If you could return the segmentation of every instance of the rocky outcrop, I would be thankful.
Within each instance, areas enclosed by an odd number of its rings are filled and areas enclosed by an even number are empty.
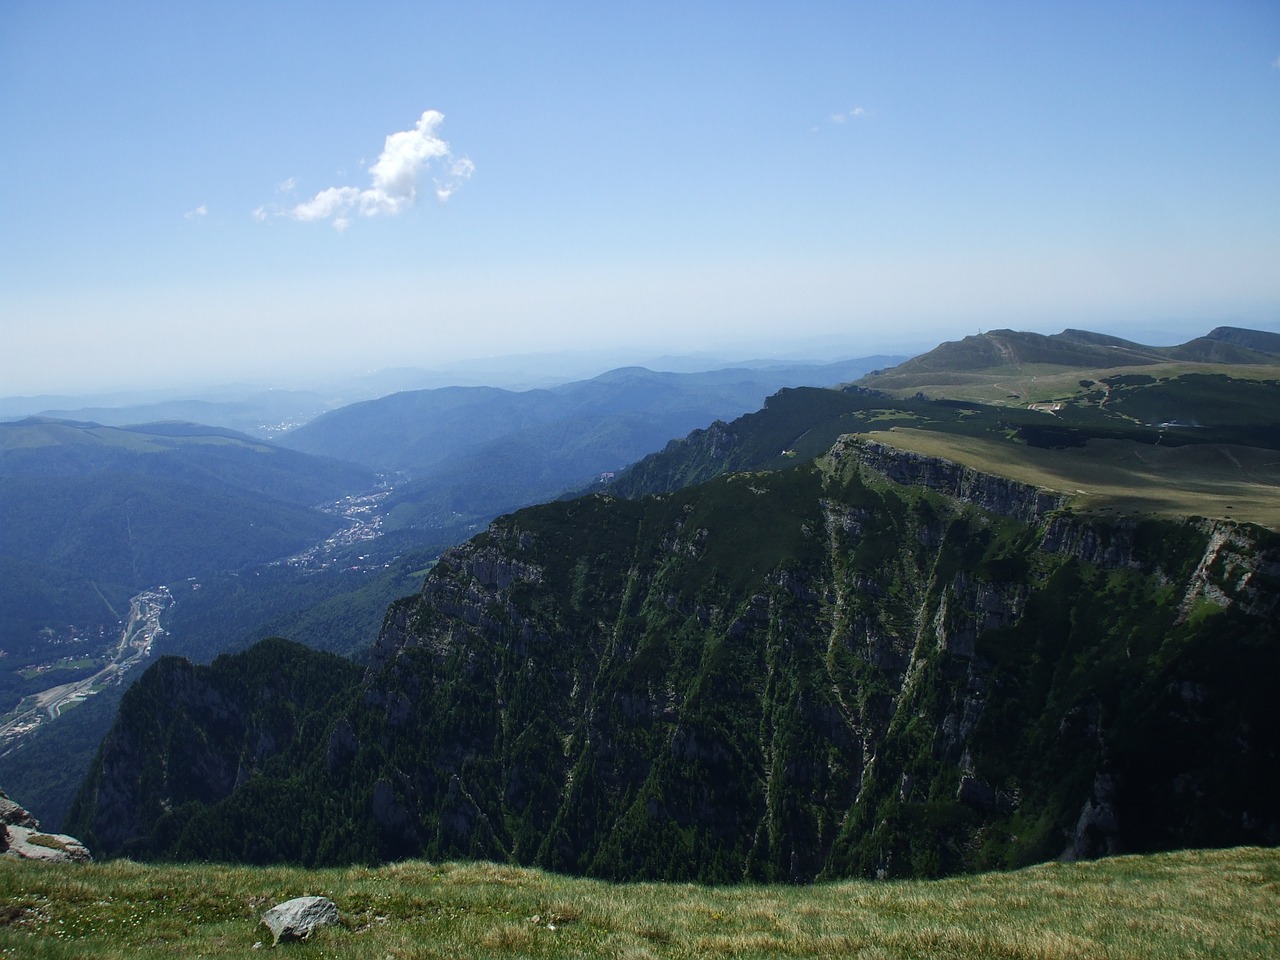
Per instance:
[[[1167,580],[1168,574],[1155,562],[1144,563],[1140,550],[1141,523],[1122,517],[1105,523],[1070,513],[1068,497],[1027,484],[987,474],[943,458],[919,454],[855,436],[842,437],[828,455],[834,464],[849,458],[901,485],[923,487],[998,515],[1013,517],[1038,528],[1040,549],[1067,556],[1107,569],[1140,568]],[[1183,617],[1200,600],[1224,607],[1239,601],[1255,616],[1270,616],[1280,604],[1280,564],[1272,554],[1261,555],[1256,548],[1257,529],[1223,520],[1191,521],[1205,540],[1203,551],[1182,600]]]
[[[39,825],[35,817],[5,794],[3,790],[0,790],[0,824],[7,826],[16,826],[36,829]]]
[[[1136,526],[1133,522],[1123,520],[1109,524],[1098,524],[1067,514],[1047,518],[1040,541],[1042,548],[1053,553],[1074,557],[1086,563],[1098,565],[1108,569],[1136,566],[1134,534]]]
[[[1068,847],[1060,854],[1060,859],[1070,862],[1112,855],[1120,851],[1121,830],[1115,806],[1116,794],[1116,785],[1112,776],[1100,772],[1095,778],[1092,792],[1082,808]]]
[[[1239,603],[1253,616],[1272,617],[1280,606],[1280,563],[1274,555],[1260,554],[1253,539],[1244,528],[1222,521],[1205,521],[1203,527],[1207,540],[1203,553],[1187,585],[1180,608],[1180,617],[1185,620],[1201,602],[1223,607]]]
[[[0,789],[0,855],[18,859],[38,860],[54,862],[87,862],[93,859],[88,849],[76,838],[60,834],[51,834],[40,831],[38,821],[29,812],[9,798],[4,792]]]

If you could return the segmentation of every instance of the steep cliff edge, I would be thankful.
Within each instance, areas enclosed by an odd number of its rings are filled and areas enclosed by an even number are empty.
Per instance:
[[[1066,498],[1017,481],[984,473],[946,459],[902,450],[881,443],[852,436],[840,438],[827,456],[835,460],[851,455],[865,468],[904,486],[920,486],[993,513],[1034,523],[1067,506]]]
[[[279,856],[308,863],[409,856],[494,858],[607,877],[792,880],[841,875],[925,875],[1018,865],[1054,857],[1280,840],[1280,723],[1270,705],[1269,681],[1279,674],[1280,537],[1261,528],[1194,521],[1092,521],[1073,516],[1041,491],[876,445],[845,439],[816,462],[780,472],[736,474],[640,501],[601,495],[519,511],[442,557],[418,597],[393,605],[358,693],[336,714],[314,713],[307,728],[324,730],[272,784],[290,800],[289,821],[317,824]],[[206,838],[232,834],[266,775],[250,768],[228,794],[169,809],[166,829],[103,847],[154,856],[220,856]],[[98,773],[97,797],[105,796],[126,747],[109,739]],[[86,793],[83,815],[100,824],[105,807]]]

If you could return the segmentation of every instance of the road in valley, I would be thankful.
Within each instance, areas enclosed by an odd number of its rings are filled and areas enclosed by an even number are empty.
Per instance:
[[[154,640],[164,632],[160,625],[161,615],[174,601],[168,587],[162,586],[141,592],[132,598],[129,616],[123,627],[116,647],[104,655],[110,661],[90,677],[54,686],[24,698],[12,714],[0,716],[0,756],[4,756],[16,747],[43,722],[57,718],[63,710],[83,700],[150,657]],[[371,492],[346,497],[319,507],[324,512],[345,519],[344,527],[309,549],[274,563],[304,569],[325,569],[335,562],[335,556],[382,535],[382,502],[390,495],[391,487],[384,483]]]
[[[52,687],[23,699],[16,713],[0,724],[0,751],[7,752],[20,739],[34,730],[43,720],[56,718],[70,704],[82,700],[150,656],[153,643],[163,631],[160,625],[161,614],[173,601],[167,586],[141,592],[132,598],[129,617],[122,630],[120,640],[112,653],[110,662],[90,677]]]

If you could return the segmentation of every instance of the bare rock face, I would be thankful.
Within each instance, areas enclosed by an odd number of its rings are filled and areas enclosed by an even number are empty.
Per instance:
[[[0,789],[0,855],[21,859],[41,860],[55,862],[87,862],[93,859],[89,850],[74,837],[58,834],[50,834],[40,831],[38,822],[29,812],[12,800]]]
[[[1120,827],[1115,805],[1116,784],[1114,777],[1100,772],[1095,778],[1093,792],[1082,808],[1070,845],[1060,854],[1060,859],[1069,862],[1113,855],[1120,852],[1119,841]]]
[[[263,915],[262,921],[271,931],[274,937],[273,945],[291,941],[306,940],[321,926],[339,924],[340,918],[336,905],[328,898],[317,896],[304,896],[287,901],[272,908]]]
[[[0,824],[25,827],[34,829],[39,827],[37,820],[27,811],[7,796],[4,792],[0,789]]]

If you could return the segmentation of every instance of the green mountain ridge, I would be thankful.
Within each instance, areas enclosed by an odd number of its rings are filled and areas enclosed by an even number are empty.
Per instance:
[[[1243,364],[1276,363],[1280,356],[1280,334],[1220,326],[1204,336],[1173,347],[1154,347],[1107,335],[1069,328],[1058,334],[1048,335],[1004,329],[991,331],[940,345],[935,349],[881,373],[899,377],[925,370],[984,370],[1022,364],[1046,364],[1087,367],[1103,370],[1127,366],[1142,366],[1179,360],[1209,363]],[[877,374],[864,379],[869,384],[876,382]]]
[[[850,439],[813,464],[779,472],[736,474],[642,501],[596,496],[515,513],[441,559],[418,598],[393,605],[369,670],[336,715],[297,716],[308,737],[275,743],[287,771],[253,749],[254,735],[206,756],[191,713],[160,679],[181,666],[156,667],[129,694],[154,719],[144,724],[128,701],[69,824],[105,853],[255,861],[265,837],[298,836],[263,811],[263,796],[288,796],[290,820],[317,825],[302,843],[272,846],[273,856],[304,863],[409,857],[483,857],[611,878],[798,881],[844,875],[925,875],[1014,866],[1059,856],[1280,840],[1275,725],[1265,681],[1279,665],[1275,620],[1280,570],[1277,535],[1256,527],[1183,521],[1104,522],[1076,519],[1034,488]],[[186,790],[156,773],[139,779],[128,759],[146,757],[151,769],[203,770],[234,753],[249,768],[241,783],[218,797],[207,782]],[[128,833],[124,810],[150,805],[170,811]],[[180,739],[147,731],[188,730]]]

